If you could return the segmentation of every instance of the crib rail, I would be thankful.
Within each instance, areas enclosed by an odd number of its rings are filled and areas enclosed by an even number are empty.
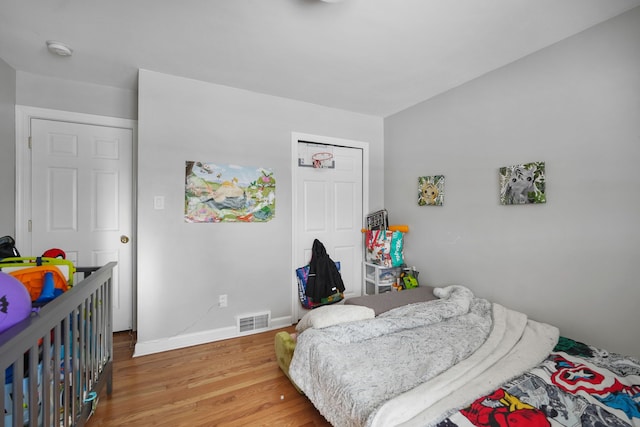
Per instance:
[[[84,268],[85,279],[44,307],[35,315],[14,326],[0,334],[0,372],[5,380],[0,391],[0,400],[5,416],[0,418],[0,426],[45,426],[82,427],[95,408],[99,392],[105,385],[110,395],[112,386],[112,276],[116,263],[112,262],[94,272],[92,268]]]

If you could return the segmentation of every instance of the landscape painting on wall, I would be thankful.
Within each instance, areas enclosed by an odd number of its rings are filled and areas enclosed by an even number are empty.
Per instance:
[[[424,206],[428,205],[437,206],[442,206],[444,201],[444,187],[445,177],[442,175],[436,175],[432,176],[424,176],[418,178],[418,206]]]
[[[534,162],[530,163],[522,164],[499,168],[500,180],[500,201],[502,205],[512,205],[525,204],[546,203],[545,162]]]
[[[271,170],[259,167],[252,167],[194,161],[187,161],[185,171],[185,222],[194,223],[243,222],[267,222],[275,217],[275,179]]]

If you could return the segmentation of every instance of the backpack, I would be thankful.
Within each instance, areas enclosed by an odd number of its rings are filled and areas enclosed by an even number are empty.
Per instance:
[[[69,289],[66,278],[56,266],[52,265],[40,265],[12,271],[9,274],[19,280],[27,289],[30,295],[32,302],[37,304],[49,302]]]
[[[19,252],[15,246],[15,240],[10,236],[4,236],[0,238],[0,260],[10,257],[20,257]]]
[[[306,292],[310,268],[309,264],[296,269],[296,276],[298,284],[298,290],[299,298],[304,308],[311,309],[324,305],[332,304],[341,301],[344,297],[344,292],[337,291],[333,294],[325,298],[321,298],[320,301],[314,301],[310,298],[306,296]],[[336,260],[335,265],[337,270],[340,271],[340,262]]]

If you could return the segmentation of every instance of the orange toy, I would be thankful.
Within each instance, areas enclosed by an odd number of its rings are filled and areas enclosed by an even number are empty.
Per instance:
[[[390,225],[388,228],[389,231],[399,231],[405,233],[409,232],[409,226],[407,225]],[[360,232],[365,233],[370,230],[364,228],[360,230],[362,231]]]

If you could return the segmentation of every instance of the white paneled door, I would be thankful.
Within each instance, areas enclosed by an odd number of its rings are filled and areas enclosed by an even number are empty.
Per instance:
[[[341,273],[345,286],[345,298],[361,295],[363,244],[361,229],[363,222],[363,149],[342,146],[315,144],[299,141],[298,146],[298,156],[299,160],[295,173],[296,205],[295,209],[294,252],[294,261],[298,267],[307,264],[310,260],[313,241],[317,239],[321,241],[332,259],[341,263]],[[318,168],[310,167],[310,156],[317,151],[331,153],[333,157],[329,168]],[[305,311],[298,302],[294,314],[300,318]]]
[[[132,203],[133,199],[132,172],[133,136],[131,129],[32,118],[31,122],[32,170],[31,194],[32,236],[31,246],[34,254],[41,254],[49,248],[59,248],[65,251],[68,258],[78,266],[101,266],[111,261],[117,261],[113,283],[113,325],[115,331],[132,329],[133,320],[133,282]]]

